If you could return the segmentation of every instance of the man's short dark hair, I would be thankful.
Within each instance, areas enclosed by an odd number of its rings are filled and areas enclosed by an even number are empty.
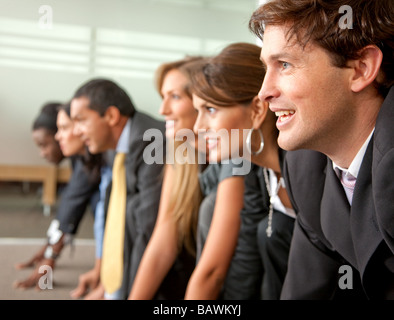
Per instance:
[[[383,52],[383,60],[381,66],[382,77],[375,81],[376,86],[381,94],[385,96],[390,88],[394,83],[394,37],[394,0],[271,0],[259,7],[252,15],[249,22],[249,29],[262,39],[265,27],[269,25],[289,25],[288,39],[294,37],[303,47],[310,41],[326,50],[330,55],[334,65],[341,68],[346,66],[348,61],[359,58],[360,50],[369,45],[375,45]],[[339,10],[344,7],[352,9],[352,28],[341,28],[340,21],[344,14]]]
[[[114,106],[119,109],[120,113],[125,116],[132,117],[135,112],[135,108],[133,103],[131,99],[127,93],[118,85],[114,82],[110,80],[106,79],[93,79],[82,85],[76,92],[73,97],[74,98],[86,97],[90,100],[89,108],[98,112],[102,117],[106,111],[109,106]]]

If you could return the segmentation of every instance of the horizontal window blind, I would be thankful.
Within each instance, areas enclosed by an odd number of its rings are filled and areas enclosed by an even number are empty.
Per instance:
[[[205,39],[173,35],[166,35],[115,29],[70,25],[54,23],[50,29],[41,29],[37,21],[30,21],[0,17],[0,66],[46,70],[105,76],[122,76],[134,78],[152,78],[155,70],[161,63],[178,59],[188,55],[208,55],[224,46],[228,42],[215,39]]]

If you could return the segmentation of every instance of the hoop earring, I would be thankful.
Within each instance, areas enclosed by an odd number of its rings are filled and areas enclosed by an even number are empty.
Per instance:
[[[257,155],[261,153],[264,147],[264,142],[263,135],[260,129],[257,129],[257,131],[259,134],[260,140],[261,140],[259,149],[256,152],[252,151],[252,147],[251,142],[252,133],[255,129],[253,128],[252,127],[248,134],[246,140],[246,146],[250,154],[251,153],[253,155]]]

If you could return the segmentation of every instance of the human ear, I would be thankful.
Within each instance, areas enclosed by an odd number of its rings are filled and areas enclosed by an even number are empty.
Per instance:
[[[350,61],[349,66],[354,70],[351,80],[350,87],[353,92],[360,92],[372,83],[378,76],[383,57],[383,53],[377,46],[373,45],[368,45],[360,50],[360,58]]]
[[[120,120],[121,114],[120,115],[120,111],[117,107],[113,106],[109,106],[105,112],[104,114],[104,118],[110,126],[114,126],[117,125]]]
[[[262,101],[257,97],[259,96],[255,96],[251,104],[252,111],[251,114],[251,121],[252,119],[253,128],[256,129],[260,128],[265,119],[266,118],[269,107],[269,103],[266,101]]]

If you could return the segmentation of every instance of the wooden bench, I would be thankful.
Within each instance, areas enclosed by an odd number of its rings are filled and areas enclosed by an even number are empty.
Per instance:
[[[0,181],[42,182],[43,186],[42,200],[44,215],[49,216],[51,212],[51,207],[56,203],[57,185],[59,183],[67,183],[71,175],[71,167],[42,166],[9,165],[0,165]]]

